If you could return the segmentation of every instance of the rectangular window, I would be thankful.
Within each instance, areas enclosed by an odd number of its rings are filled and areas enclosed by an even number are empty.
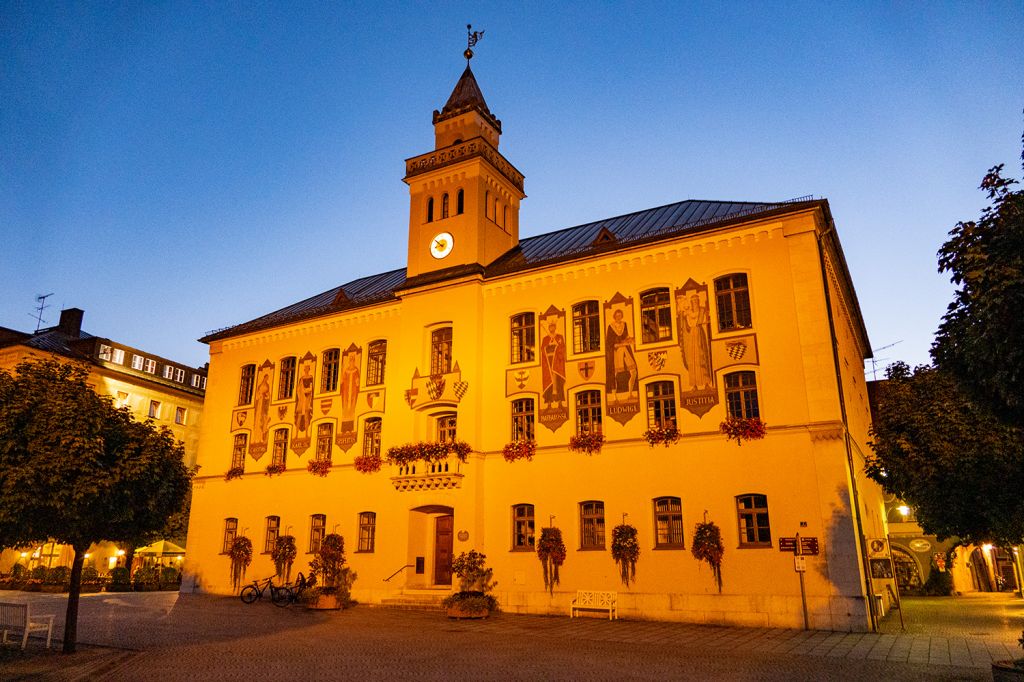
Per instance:
[[[366,419],[364,423],[363,456],[381,456],[381,434],[382,420],[378,417]]]
[[[315,456],[317,461],[328,461],[332,459],[333,423],[328,422],[318,424],[316,446],[316,454]]]
[[[648,426],[652,429],[664,429],[676,427],[676,405],[674,397],[674,384],[670,381],[654,382],[647,385],[647,398]]]
[[[435,330],[431,333],[431,375],[444,374],[451,372],[452,362],[452,327],[446,327]]]
[[[771,536],[766,495],[758,494],[749,494],[736,497],[739,528],[740,547],[771,547]]]
[[[535,358],[536,336],[535,314],[531,312],[516,315],[511,318],[511,363],[533,362]]]
[[[387,342],[383,340],[377,340],[368,344],[367,378],[366,382],[368,386],[379,385],[384,383],[385,377],[385,366],[386,360]]]
[[[338,387],[340,360],[340,349],[328,349],[322,355],[322,370],[320,392],[331,392],[336,391]]]
[[[573,349],[575,353],[583,353],[600,350],[600,323],[598,301],[587,301],[576,305],[572,307],[573,329]]]
[[[755,373],[750,371],[729,373],[725,375],[725,394],[728,416],[739,418],[759,418],[759,408]]]
[[[222,547],[222,554],[226,554],[230,552],[232,545],[237,534],[238,522],[238,518],[226,518],[225,521],[224,531]]]
[[[601,391],[593,390],[576,393],[577,435],[592,433],[602,433]]]
[[[359,533],[358,552],[373,552],[375,545],[375,524],[376,514],[373,512],[363,512],[359,514]]]
[[[274,438],[271,464],[284,466],[286,462],[286,455],[288,444],[288,429],[283,428],[274,430]]]
[[[231,469],[244,469],[245,457],[247,453],[248,435],[244,433],[239,433],[234,436],[234,440],[232,452]]]
[[[716,279],[714,283],[720,331],[725,331],[748,328],[752,326],[747,275],[742,273],[737,273]]]
[[[175,409],[175,418],[174,420],[176,424],[183,425],[186,423],[186,408],[178,406]]]
[[[123,365],[124,363],[125,351],[122,349],[118,349],[116,348],[112,350],[111,361],[114,363]]]
[[[654,507],[656,548],[683,548],[684,542],[681,502],[679,497],[662,497],[654,500]]]
[[[437,418],[437,441],[441,443],[450,442],[455,442],[456,438],[456,433],[457,419],[456,415],[445,415]]]
[[[155,360],[150,359],[146,358],[144,362],[144,371],[151,374],[155,374],[157,364]]]
[[[271,553],[276,545],[280,530],[280,518],[277,516],[268,516],[266,519],[266,527],[264,549],[264,553]]]
[[[175,368],[174,380],[179,383],[183,383],[185,379],[185,373],[184,369],[179,368]]]
[[[111,361],[112,353],[112,347],[104,344],[100,344],[99,349],[99,359],[106,361]]]
[[[124,407],[128,405],[129,395],[127,392],[118,391],[116,395],[116,403],[119,408]]]
[[[535,420],[534,403],[533,399],[521,399],[513,401],[512,406],[512,440],[516,442],[521,441],[530,441],[534,440],[534,428]]]
[[[160,416],[160,410],[161,404],[159,401],[151,400],[149,406],[148,413],[148,417],[154,419],[158,419]]]
[[[256,372],[256,368],[255,364],[250,364],[242,367],[241,371],[239,392],[238,405],[252,404],[254,389]]]
[[[580,503],[580,549],[605,549],[605,529],[604,506],[602,501],[587,501]]]
[[[512,551],[533,551],[535,547],[535,529],[534,504],[519,504],[512,507],[513,536]]]
[[[669,290],[665,288],[660,288],[641,293],[641,302],[642,338],[644,343],[651,343],[661,341],[672,340],[672,321]]]
[[[325,535],[326,525],[326,516],[322,514],[311,515],[309,545],[308,553],[315,553],[320,550],[320,546]]]
[[[294,390],[296,374],[296,358],[294,356],[281,359],[280,368],[278,393],[277,400],[286,400],[292,398],[294,394]]]
[[[172,379],[174,374],[174,367],[170,365],[164,365],[162,374],[163,378],[168,379]]]
[[[136,370],[143,370],[145,359],[143,356],[137,355],[133,355],[131,363],[131,367]]]

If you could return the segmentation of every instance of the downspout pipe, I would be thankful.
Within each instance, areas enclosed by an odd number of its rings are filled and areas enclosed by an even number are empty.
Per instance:
[[[837,338],[825,259],[825,238],[834,237],[834,227],[827,221],[825,230],[817,235],[817,241],[822,283],[828,319],[837,390],[843,428],[843,432],[847,463],[852,489],[852,512],[857,534],[856,543],[864,574],[865,597],[868,603],[872,631],[878,631],[878,618],[871,579],[870,565],[867,560],[863,523],[855,468],[842,380]]]

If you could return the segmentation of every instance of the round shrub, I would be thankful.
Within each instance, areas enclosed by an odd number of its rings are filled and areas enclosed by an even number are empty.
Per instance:
[[[39,565],[32,569],[30,575],[33,580],[45,581],[48,573],[48,570],[46,566]]]
[[[19,563],[15,563],[12,567],[11,573],[13,578],[17,580],[21,580],[25,579],[27,573],[27,569],[24,565]]]
[[[130,584],[128,568],[121,566],[112,569],[109,574],[111,583],[117,585],[125,585]]]
[[[87,581],[92,582],[97,580],[99,575],[97,569],[91,566],[83,567],[81,577],[83,582]]]
[[[60,585],[69,582],[70,569],[66,566],[58,566],[48,570],[45,582],[49,584],[55,584]]]
[[[180,572],[175,568],[171,566],[165,566],[160,571],[160,582],[164,584],[169,584],[178,582],[180,579]]]

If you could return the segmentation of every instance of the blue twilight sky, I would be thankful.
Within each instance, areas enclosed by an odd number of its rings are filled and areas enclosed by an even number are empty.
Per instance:
[[[1024,101],[1024,3],[651,3],[49,2],[0,0],[0,325],[27,330],[36,294],[54,292],[47,318],[55,323],[60,306],[84,308],[86,330],[180,361],[202,365],[208,349],[194,340],[211,329],[238,323],[363,275],[404,266],[408,212],[403,160],[432,149],[431,111],[442,106],[464,68],[465,23],[486,31],[472,65],[491,109],[504,123],[501,151],[527,176],[521,224],[523,237],[689,198],[760,201],[812,195],[829,198],[872,341],[881,359],[925,362],[931,338],[952,293],[947,278],[936,273],[935,253],[956,221],[976,218],[987,201],[977,187],[988,167],[1005,162],[1009,174],[1019,178]]]

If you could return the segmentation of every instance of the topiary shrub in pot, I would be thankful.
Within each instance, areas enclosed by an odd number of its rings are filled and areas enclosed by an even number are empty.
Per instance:
[[[103,584],[99,577],[98,571],[93,566],[86,566],[82,568],[81,583],[81,593],[95,593],[101,591]]]
[[[443,602],[449,618],[487,618],[492,611],[499,611],[498,601],[489,593],[498,583],[492,582],[493,570],[485,565],[486,555],[471,550],[462,553],[453,561],[452,570],[460,578],[460,591],[449,596]]]
[[[109,575],[110,580],[107,587],[107,592],[123,592],[130,591],[132,589],[128,567],[119,566],[110,570]]]
[[[299,598],[308,608],[333,610],[342,609],[353,604],[350,594],[352,586],[357,577],[356,573],[346,566],[343,536],[331,533],[324,537],[310,565],[310,570],[315,582],[314,586],[303,589]]]

